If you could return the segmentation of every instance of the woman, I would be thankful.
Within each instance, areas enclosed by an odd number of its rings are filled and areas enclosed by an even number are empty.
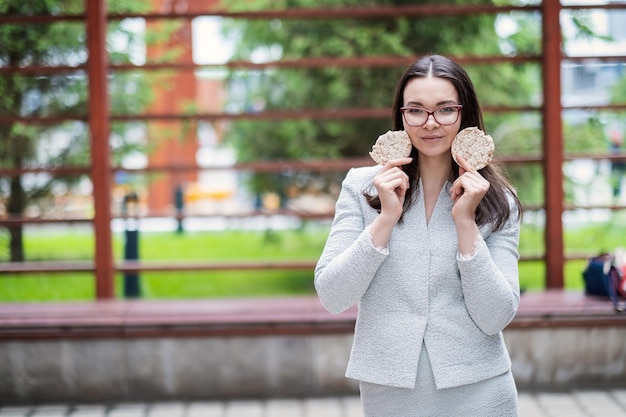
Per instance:
[[[412,64],[399,81],[393,106],[394,130],[406,130],[413,145],[410,157],[388,161],[384,166],[364,167],[350,170],[343,183],[329,237],[315,271],[315,287],[322,303],[331,313],[338,313],[355,304],[359,307],[352,350],[346,376],[360,381],[361,398],[365,416],[386,417],[447,416],[517,416],[517,392],[510,368],[511,364],[501,332],[514,317],[519,303],[518,251],[520,204],[513,189],[492,165],[477,171],[458,156],[460,167],[452,159],[451,142],[459,130],[473,125],[484,130],[481,112],[473,85],[464,69],[450,59],[440,56],[427,56]]]

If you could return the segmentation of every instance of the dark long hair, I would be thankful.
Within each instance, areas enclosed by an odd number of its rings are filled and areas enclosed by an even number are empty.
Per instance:
[[[438,55],[429,55],[418,60],[409,66],[399,81],[396,89],[392,113],[394,130],[404,130],[401,109],[403,105],[405,87],[412,78],[431,76],[443,78],[451,81],[457,92],[462,106],[460,130],[474,126],[485,131],[482,114],[474,86],[466,71],[458,64],[449,58]],[[507,194],[511,194],[517,207],[518,215],[522,212],[521,205],[514,189],[493,163],[478,171],[482,176],[490,182],[490,188],[480,203],[476,211],[475,220],[479,226],[493,222],[493,230],[501,230],[511,214]],[[411,152],[412,162],[402,167],[403,171],[408,175],[410,186],[406,193],[403,210],[404,214],[414,203],[420,176],[419,168],[418,151],[414,146]],[[363,193],[372,207],[380,211],[381,205],[378,195],[370,195],[367,191]],[[450,182],[454,182],[459,175],[459,166],[453,161]]]

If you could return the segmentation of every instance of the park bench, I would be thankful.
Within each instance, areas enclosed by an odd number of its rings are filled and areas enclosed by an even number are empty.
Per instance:
[[[331,315],[324,310],[315,296],[305,297],[293,297],[192,300],[112,300],[91,302],[0,304],[0,339],[74,338],[151,337],[258,335],[348,333],[353,331],[356,314],[356,307],[338,315]],[[609,300],[601,297],[586,296],[582,293],[557,290],[549,290],[541,292],[527,292],[522,295],[517,315],[508,328],[512,329],[592,326],[596,327],[617,326],[626,326],[626,313],[616,313]]]
[[[355,394],[359,386],[344,376],[356,315],[356,307],[336,316],[327,313],[315,296],[242,299],[180,300],[116,300],[70,303],[0,304],[0,391],[0,395],[14,403],[22,401],[123,401],[285,396]],[[504,332],[518,386],[522,389],[570,389],[579,387],[626,386],[626,313],[615,312],[609,299],[587,296],[578,292],[550,290],[542,292],[526,292],[522,296],[518,314]]]

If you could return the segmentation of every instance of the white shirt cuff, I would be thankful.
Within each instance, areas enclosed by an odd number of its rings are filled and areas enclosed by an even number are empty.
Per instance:
[[[483,240],[481,235],[479,233],[476,237],[472,250],[470,253],[458,253],[457,258],[460,261],[469,261],[475,256],[479,249]]]
[[[381,247],[375,246],[373,242],[373,238],[371,232],[371,228],[369,225],[366,229],[369,237],[369,241],[372,248],[373,248],[378,252],[384,255],[388,255],[389,253],[389,248],[387,247]]]

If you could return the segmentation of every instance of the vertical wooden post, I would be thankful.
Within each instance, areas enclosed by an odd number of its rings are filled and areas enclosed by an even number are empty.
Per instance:
[[[114,270],[113,265],[110,198],[111,183],[109,136],[110,132],[109,111],[109,101],[107,85],[106,18],[106,7],[105,0],[86,0],[86,12],[87,18],[86,25],[88,53],[89,101],[89,123],[91,139],[91,152],[93,193],[95,213],[94,218],[96,298],[105,299],[114,297]]]
[[[564,278],[564,260],[563,227],[562,221],[564,192],[563,187],[563,138],[561,92],[561,67],[562,49],[560,19],[561,4],[559,0],[544,0],[542,4],[543,22],[543,123],[544,171],[546,218],[545,235],[546,259],[546,288],[563,288]]]

